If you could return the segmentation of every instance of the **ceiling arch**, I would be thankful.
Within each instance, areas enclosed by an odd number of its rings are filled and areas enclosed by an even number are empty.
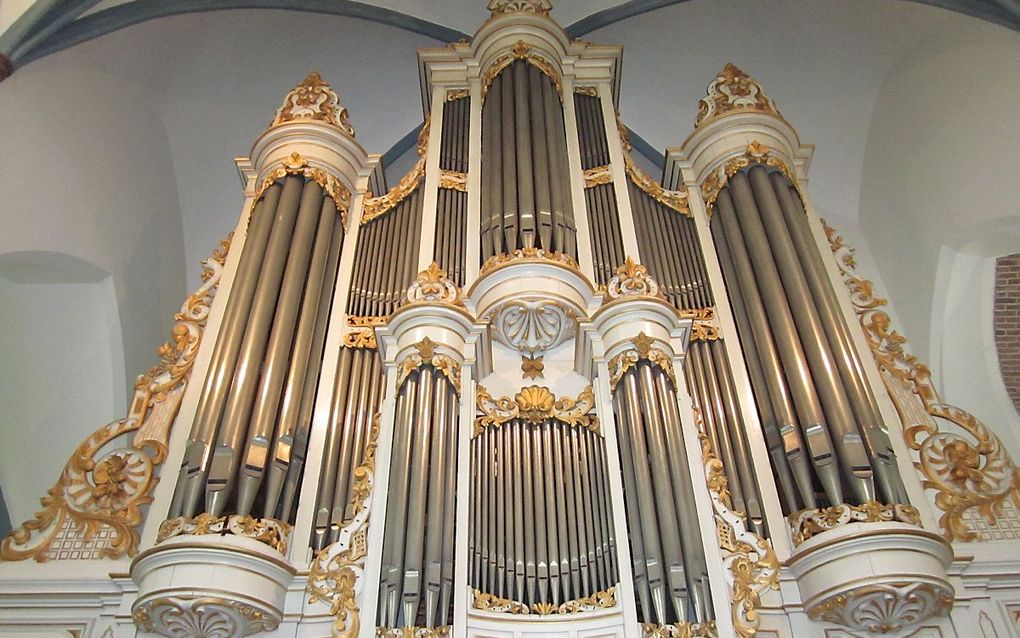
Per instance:
[[[384,6],[350,0],[131,0],[88,13],[90,9],[102,3],[98,0],[81,0],[65,3],[54,0],[37,0],[34,4],[0,36],[0,81],[19,66],[117,30],[154,19],[187,13],[249,8],[290,10],[360,18],[399,28],[445,42],[470,38],[469,34],[452,27]],[[1020,0],[911,0],[976,17],[1020,32]],[[566,30],[571,37],[578,37],[629,17],[688,0],[628,0],[591,13],[567,26]]]

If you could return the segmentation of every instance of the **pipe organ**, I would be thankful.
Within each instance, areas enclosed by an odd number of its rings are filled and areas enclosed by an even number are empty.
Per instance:
[[[288,636],[525,638],[532,636],[722,637],[863,635],[877,629],[943,628],[956,593],[946,571],[955,550],[940,534],[926,490],[901,439],[904,392],[886,393],[896,365],[868,355],[875,336],[860,332],[834,260],[803,184],[810,153],[758,83],[730,64],[710,83],[693,130],[682,146],[668,150],[661,183],[641,170],[616,109],[622,49],[568,38],[543,0],[491,0],[492,16],[470,41],[419,52],[425,109],[414,168],[384,192],[378,159],[359,144],[339,95],[315,73],[291,91],[241,167],[246,205],[233,236],[209,263],[205,284],[184,306],[162,364],[141,379],[130,417],[102,429],[76,454],[41,514],[0,544],[3,559],[52,558],[57,546],[119,561],[125,613],[102,621],[118,635],[166,635],[239,636],[275,631]]]

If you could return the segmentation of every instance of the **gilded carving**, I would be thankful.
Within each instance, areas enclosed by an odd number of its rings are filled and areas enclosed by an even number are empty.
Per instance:
[[[713,507],[719,544],[722,551],[726,582],[731,591],[731,616],[735,630],[740,638],[754,638],[760,624],[759,609],[761,605],[761,594],[771,589],[778,589],[780,563],[770,543],[759,535],[747,529],[745,514],[733,511],[724,466],[713,450],[699,409],[692,405],[699,434],[706,479]]]
[[[686,622],[667,625],[660,625],[648,623],[642,624],[642,638],[717,638],[718,633],[715,621],[710,621],[705,623],[694,623]]]
[[[552,6],[549,0],[490,0],[487,6],[492,16],[503,14],[523,12],[534,13],[540,15],[549,15]]]
[[[263,610],[237,600],[230,600],[215,596],[189,596],[173,597],[167,596],[146,601],[133,609],[132,616],[137,627],[142,631],[170,638],[191,638],[197,636],[205,638],[236,638],[275,630],[279,624],[279,619],[268,617]]]
[[[136,555],[139,541],[138,528],[143,520],[142,507],[152,501],[151,493],[156,483],[155,470],[166,458],[169,434],[191,373],[231,241],[229,235],[203,264],[202,285],[187,298],[175,318],[170,340],[157,350],[161,362],[137,378],[133,399],[126,417],[103,426],[81,443],[66,464],[58,480],[41,500],[43,509],[0,542],[0,560],[14,561],[32,558],[40,562],[63,556],[50,550],[55,541],[83,543],[89,550],[81,552],[82,558],[116,558]],[[111,443],[134,431],[134,435],[129,444],[107,450]]]
[[[365,329],[355,330],[348,332],[343,335],[343,345],[347,347],[358,348],[368,348],[373,349],[377,348],[377,339],[373,330],[369,329]]]
[[[934,617],[947,615],[954,602],[953,592],[944,586],[926,582],[903,582],[862,587],[832,596],[811,607],[808,613],[812,619],[841,625],[857,631],[864,631],[874,634],[883,634],[895,633]]]
[[[765,93],[763,88],[752,78],[733,64],[726,64],[723,70],[708,86],[706,96],[699,101],[699,111],[695,123],[696,128],[720,116],[733,112],[756,112],[781,117],[774,103]]]
[[[415,370],[425,365],[430,365],[445,376],[459,394],[461,387],[461,365],[449,356],[437,351],[437,344],[426,336],[423,340],[413,345],[415,351],[406,355],[397,366],[397,374],[396,387],[398,391],[408,376]]]
[[[490,257],[482,266],[480,270],[481,277],[498,268],[511,263],[520,262],[548,262],[560,264],[580,274],[579,266],[574,258],[567,254],[556,251],[547,251],[541,248],[529,247],[515,250],[509,253],[503,253]]]
[[[666,189],[634,163],[631,153],[632,147],[625,127],[617,114],[617,124],[624,157],[626,171],[633,184],[658,202],[688,217],[693,216],[690,210],[687,191],[675,191]]]
[[[446,94],[446,101],[452,101],[469,97],[470,93],[468,88],[460,88],[458,89],[449,89]]]
[[[409,287],[406,293],[404,303],[433,303],[460,306],[464,305],[461,292],[445,270],[440,267],[434,260],[427,269],[419,272],[415,281]]]
[[[574,93],[576,94],[583,95],[591,97],[598,97],[599,93],[597,87],[593,86],[574,86]]]
[[[157,544],[175,536],[220,535],[228,534],[249,538],[263,543],[285,555],[287,551],[289,537],[293,527],[285,522],[269,518],[257,519],[251,516],[234,515],[224,516],[214,516],[205,512],[195,517],[179,517],[166,520],[160,525],[157,536]]]
[[[499,427],[511,419],[521,419],[529,423],[536,424],[548,419],[554,419],[574,427],[583,427],[596,433],[600,433],[600,426],[597,416],[590,414],[594,409],[594,395],[590,386],[586,388],[574,399],[567,397],[557,398],[547,387],[534,385],[525,387],[515,394],[514,398],[506,397],[494,399],[482,385],[477,387],[476,404],[482,415],[476,418],[473,436],[477,436],[486,427]]]
[[[352,489],[352,518],[344,523],[336,542],[322,549],[315,557],[310,566],[306,590],[309,595],[309,602],[321,601],[329,607],[329,612],[334,618],[331,635],[335,638],[357,638],[360,630],[360,611],[357,598],[362,593],[364,564],[368,548],[369,515],[373,498],[375,460],[380,424],[380,414],[374,416],[362,463],[354,472],[355,480]]]
[[[700,320],[693,322],[691,330],[690,341],[707,341],[718,340],[721,336],[720,329],[715,325],[709,322]]]
[[[346,216],[351,200],[351,193],[339,179],[320,168],[310,167],[308,159],[294,151],[280,166],[272,170],[264,177],[255,194],[256,201],[278,180],[288,175],[301,175],[319,185],[333,200],[345,223],[346,223]]]
[[[831,227],[825,225],[825,230],[865,336],[904,426],[904,437],[909,447],[917,452],[916,466],[924,477],[923,486],[935,492],[934,503],[943,513],[938,521],[947,540],[964,542],[984,540],[966,521],[967,512],[974,509],[991,524],[995,524],[1005,502],[1010,500],[1020,507],[1020,471],[995,434],[973,415],[955,406],[943,402],[931,377],[930,368],[903,349],[907,339],[891,328],[891,318],[881,309],[888,301],[875,296],[873,283],[857,275],[854,253]],[[919,416],[918,404],[927,418]]]
[[[543,356],[539,355],[532,357],[525,355],[522,358],[521,368],[523,374],[523,378],[532,380],[544,377],[544,369]]]
[[[654,346],[655,340],[647,335],[643,331],[631,340],[633,347],[622,352],[613,357],[608,363],[608,367],[610,374],[610,385],[614,389],[626,373],[640,361],[644,360],[657,367],[668,376],[676,388],[677,381],[673,367],[672,357],[664,351]]]
[[[455,190],[462,192],[467,192],[467,173],[442,169],[440,175],[440,181],[439,186],[444,189]]]
[[[919,511],[912,506],[899,504],[885,505],[872,500],[857,506],[842,504],[823,508],[803,510],[790,514],[788,518],[790,525],[794,544],[799,545],[817,534],[849,524],[860,522],[886,522],[897,521],[920,527],[921,523]]]
[[[598,185],[612,183],[612,176],[609,165],[602,166],[596,166],[586,170],[583,173],[585,188],[590,188]]]
[[[595,593],[589,596],[568,601],[559,605],[548,603],[536,603],[529,606],[511,599],[503,598],[476,590],[472,590],[473,597],[472,608],[483,611],[521,615],[537,615],[541,616],[556,615],[565,615],[597,611],[614,608],[617,604],[614,586],[605,591]]]
[[[558,95],[562,101],[563,94],[560,74],[550,62],[532,51],[532,46],[522,40],[518,40],[512,50],[497,57],[486,70],[481,79],[481,93],[483,101],[492,83],[502,70],[517,60],[524,60],[539,70],[553,81]]]
[[[727,184],[729,178],[739,171],[752,165],[759,164],[778,169],[789,178],[792,184],[799,190],[799,185],[793,172],[783,159],[773,154],[771,150],[757,141],[752,141],[747,146],[744,153],[731,159],[711,172],[702,184],[701,193],[706,205],[709,218],[711,218],[713,211],[713,205],[723,187]]]
[[[445,638],[451,635],[452,631],[452,626],[428,627],[424,627],[410,626],[412,627],[392,628],[386,628],[376,627],[376,636],[379,638]]]
[[[349,326],[358,327],[372,327],[385,324],[388,320],[388,317],[382,316],[358,316],[355,315],[347,317],[347,322]]]
[[[430,126],[430,120],[427,116],[418,135],[417,146],[418,160],[409,172],[394,186],[387,193],[374,197],[366,198],[361,216],[361,224],[366,224],[390,210],[415,190],[419,185],[424,177],[426,155]]]
[[[275,115],[272,126],[294,121],[307,120],[320,121],[340,129],[352,137],[356,134],[349,121],[348,109],[340,102],[338,94],[320,76],[317,72],[312,72],[302,82],[289,92]]]
[[[661,291],[658,284],[648,273],[645,267],[635,262],[629,255],[624,264],[617,268],[615,276],[611,278],[606,287],[606,295],[603,303],[629,296],[652,297],[664,299],[664,295]]]

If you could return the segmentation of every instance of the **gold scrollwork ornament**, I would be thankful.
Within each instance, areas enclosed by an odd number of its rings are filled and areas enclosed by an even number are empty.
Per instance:
[[[522,388],[512,399],[508,397],[495,398],[480,384],[477,389],[476,403],[483,416],[476,418],[473,436],[477,436],[485,427],[498,427],[510,420],[519,418],[535,425],[547,419],[554,419],[569,425],[588,429],[595,433],[601,433],[597,416],[590,414],[594,408],[594,396],[591,386],[586,387],[575,400],[568,397],[557,398],[547,387],[534,385]]]
[[[610,374],[610,386],[614,389],[627,372],[640,361],[644,360],[657,367],[669,377],[674,387],[678,386],[671,357],[664,351],[654,346],[655,340],[642,331],[631,340],[633,347],[622,352],[612,358],[608,363],[608,367]]]
[[[160,363],[138,377],[128,415],[100,428],[79,445],[65,466],[58,480],[41,500],[43,509],[0,542],[0,560],[12,561],[32,558],[39,562],[62,557],[50,549],[57,540],[83,543],[94,551],[82,551],[83,558],[116,558],[136,555],[139,541],[138,529],[143,519],[142,508],[153,500],[151,494],[156,482],[155,470],[166,458],[169,432],[177,413],[196,358],[214,295],[218,286],[231,240],[229,235],[204,263],[201,286],[187,298],[175,318],[170,340],[158,349]],[[109,445],[134,431],[130,444],[107,451]]]
[[[407,378],[414,370],[426,365],[430,365],[447,378],[447,379],[459,395],[461,387],[461,365],[449,356],[437,351],[437,344],[426,336],[423,340],[413,345],[415,351],[404,357],[398,365],[396,388],[400,389]]]

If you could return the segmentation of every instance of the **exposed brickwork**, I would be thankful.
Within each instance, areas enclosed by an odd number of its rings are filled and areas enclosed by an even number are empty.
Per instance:
[[[994,321],[995,339],[1001,373],[1008,393],[1016,409],[1020,413],[1020,253],[997,258],[996,270]]]

